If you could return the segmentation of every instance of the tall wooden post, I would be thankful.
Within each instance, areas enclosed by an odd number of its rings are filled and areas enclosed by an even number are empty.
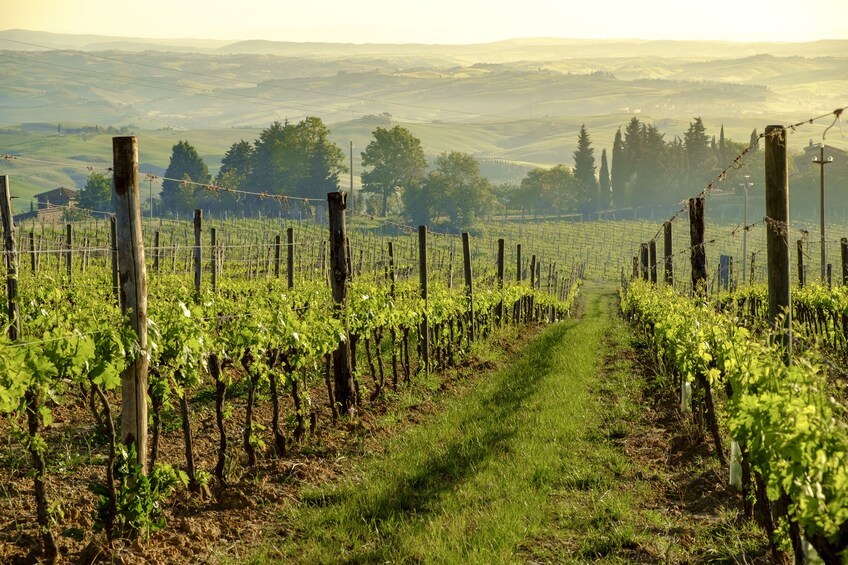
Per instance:
[[[673,286],[673,259],[672,236],[672,225],[671,221],[666,221],[664,224],[664,280],[667,285]]]
[[[275,238],[275,242],[274,246],[275,250],[275,261],[274,274],[275,278],[279,278],[280,274],[281,260],[281,236],[276,234]]]
[[[781,338],[786,351],[787,361],[791,352],[790,332],[791,328],[791,308],[789,246],[789,203],[788,166],[786,144],[787,140],[786,131],[783,126],[767,126],[765,133],[765,177],[767,228],[769,320],[773,325],[780,314],[785,315]]]
[[[4,229],[4,254],[7,277],[7,290],[9,321],[8,334],[10,340],[14,341],[18,339],[21,331],[18,298],[18,259],[16,246],[14,221],[11,203],[11,194],[9,177],[3,174],[0,178],[0,208]]]
[[[217,247],[217,229],[213,227],[210,230],[210,244],[211,266],[211,274],[212,292],[217,294],[218,273],[219,269]]]
[[[160,231],[156,230],[154,234],[154,252],[153,250],[154,258],[153,266],[154,268],[154,272],[158,274],[160,267]]]
[[[424,362],[425,376],[429,375],[430,369],[429,321],[426,312],[429,308],[428,291],[427,248],[427,226],[423,225],[419,227],[419,277],[421,296],[424,301],[425,307],[425,312],[420,326],[421,346],[421,352]]]
[[[66,226],[66,239],[65,243],[66,249],[65,255],[66,271],[68,279],[68,285],[73,285],[72,260],[73,230],[73,225],[69,223]]]
[[[335,398],[342,414],[349,414],[356,403],[355,388],[351,360],[347,306],[348,300],[348,283],[350,276],[350,259],[348,255],[348,242],[345,218],[346,200],[346,192],[330,192],[328,196],[330,242],[331,282],[335,313],[343,324],[345,338],[333,353],[334,382],[335,386]]]
[[[194,283],[196,295],[200,296],[202,277],[202,209],[195,209],[193,218],[194,236],[193,262],[194,272]]]
[[[705,239],[704,203],[704,195],[696,198],[689,198],[689,207],[691,259],[691,274],[693,293],[699,293],[706,292],[707,274]]]
[[[536,284],[535,280],[536,272],[536,254],[531,255],[530,279],[530,288],[535,289]]]
[[[658,280],[658,273],[657,256],[656,241],[652,239],[649,243],[649,255],[650,277],[652,284],[657,284]]]
[[[650,280],[649,265],[649,247],[647,243],[640,243],[640,273],[643,280],[648,281]]]
[[[129,316],[130,324],[138,339],[139,353],[122,374],[122,393],[121,430],[123,443],[136,445],[137,462],[146,473],[147,455],[147,395],[148,373],[147,312],[147,281],[141,218],[140,189],[138,175],[138,146],[136,137],[114,137],[113,142],[113,161],[118,259],[118,266],[120,270],[120,300],[123,314]]]
[[[848,285],[848,238],[842,237],[840,240],[840,244],[842,267],[842,285]]]
[[[471,342],[476,341],[476,336],[475,325],[476,319],[474,307],[472,270],[470,244],[469,234],[463,231],[462,235],[465,287],[469,302],[469,337]]]
[[[38,263],[39,263],[36,252],[35,239],[34,232],[30,230],[29,235],[29,245],[31,261],[31,272],[33,273],[37,272]]]
[[[798,275],[799,287],[803,288],[805,285],[805,275],[803,253],[803,239],[799,239],[796,241],[797,251],[797,263]]]
[[[497,288],[500,293],[503,289],[504,275],[504,264],[505,240],[501,238],[497,242],[498,247],[497,250]],[[502,295],[496,310],[496,321],[498,326],[502,325],[503,313],[503,298]]]
[[[516,258],[517,270],[516,280],[519,284],[522,279],[522,267],[521,248],[521,244],[517,244],[516,249]]]
[[[294,248],[293,227],[288,227],[287,232],[287,285],[289,289],[294,289]]]

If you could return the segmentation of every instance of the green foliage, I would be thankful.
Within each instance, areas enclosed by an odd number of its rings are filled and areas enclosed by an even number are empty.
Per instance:
[[[136,462],[137,457],[134,443],[128,446],[121,444],[116,447],[116,459],[114,469],[114,478],[119,484],[117,491],[116,514],[113,518],[114,535],[122,537],[131,537],[140,536],[146,540],[153,532],[163,529],[167,524],[163,514],[163,505],[180,483],[186,486],[188,478],[184,473],[178,473],[169,465],[157,465],[148,475],[142,472],[143,467]],[[88,485],[91,492],[98,496],[98,504],[95,519],[95,529],[100,530],[107,524],[109,509],[107,485],[100,482],[93,482]]]
[[[92,171],[89,175],[85,186],[80,193],[79,200],[79,206],[90,210],[101,211],[112,211],[112,195],[113,191],[111,178],[104,174]]]
[[[428,206],[433,215],[446,215],[454,227],[469,227],[478,218],[484,218],[491,206],[491,187],[487,179],[481,176],[478,161],[468,154],[457,152],[439,154],[435,161],[435,169],[427,177],[424,188],[427,193]]]
[[[166,180],[163,181],[162,190],[162,203],[163,211],[167,213],[175,213],[186,216],[190,215],[196,204],[196,195],[199,191],[195,183],[207,184],[211,181],[211,177],[205,164],[195,148],[186,141],[179,141],[172,149],[171,159],[165,173]]]
[[[578,207],[584,213],[592,210],[597,198],[598,182],[595,175],[596,171],[594,152],[591,140],[584,124],[581,128],[578,137],[577,148],[573,154],[574,160],[575,196]]]
[[[373,132],[373,139],[362,153],[362,166],[372,168],[362,173],[363,191],[378,195],[382,202],[382,217],[387,215],[389,197],[406,188],[420,184],[426,172],[427,163],[420,140],[412,135],[410,131],[400,126],[396,126],[390,130],[378,127]]]

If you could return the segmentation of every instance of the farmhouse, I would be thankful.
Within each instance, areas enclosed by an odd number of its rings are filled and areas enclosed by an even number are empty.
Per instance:
[[[35,195],[37,202],[37,207],[33,208],[28,212],[14,216],[15,223],[33,219],[45,222],[49,222],[61,220],[64,214],[65,209],[74,207],[79,197],[79,191],[74,189],[61,187]]]

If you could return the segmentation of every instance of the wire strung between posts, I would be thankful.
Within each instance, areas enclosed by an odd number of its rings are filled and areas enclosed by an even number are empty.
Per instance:
[[[741,161],[748,153],[757,148],[760,140],[765,138],[767,134],[764,132],[758,135],[756,140],[751,143],[744,149],[719,173],[717,177],[707,184],[695,198],[700,198],[706,196],[714,189],[714,184],[725,181],[728,173],[731,169],[738,170],[745,164]],[[811,125],[815,122],[830,116],[834,116],[834,120],[825,130],[822,135],[823,141],[828,130],[838,123],[846,107],[840,107],[831,112],[826,113],[788,126],[784,126],[785,129],[794,133],[797,128],[806,125]],[[682,209],[676,213],[667,221],[671,222],[688,210],[688,205],[684,205]],[[655,235],[650,241],[656,241],[663,229],[662,226]],[[780,130],[775,130],[770,135],[775,136],[780,135]]]

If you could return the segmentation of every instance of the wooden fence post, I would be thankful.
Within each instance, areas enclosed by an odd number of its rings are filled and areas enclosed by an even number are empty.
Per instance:
[[[848,285],[848,238],[843,237],[840,239],[840,243],[842,266],[842,285]]]
[[[774,325],[779,315],[785,314],[782,336],[782,341],[787,350],[787,360],[790,351],[791,309],[789,254],[789,204],[788,171],[786,144],[786,130],[781,126],[767,126],[765,134],[765,175],[767,230],[769,308],[769,321]]]
[[[294,289],[294,247],[293,228],[288,226],[287,231],[287,285],[289,289]]]
[[[429,321],[426,311],[429,307],[428,290],[427,247],[427,225],[421,225],[418,232],[419,236],[419,279],[421,296],[425,304],[425,312],[420,327],[420,332],[421,340],[420,347],[421,353],[424,363],[425,377],[429,375],[430,369]]]
[[[649,247],[647,243],[640,243],[640,273],[643,280],[648,281],[650,280],[649,265]]]
[[[210,229],[210,243],[211,265],[211,274],[212,292],[217,293],[218,271],[219,269],[217,247],[217,229],[214,227]]]
[[[202,272],[202,209],[195,209],[193,218],[194,236],[193,262],[194,264],[194,283],[196,296],[199,297],[201,292]]]
[[[803,239],[798,239],[796,243],[797,249],[797,263],[798,275],[799,287],[803,288],[805,285],[805,276],[803,254]]]
[[[667,285],[673,286],[673,258],[672,235],[672,225],[671,221],[666,221],[664,224],[664,280]]]
[[[73,230],[73,225],[69,223],[66,226],[66,242],[65,240],[66,250],[65,255],[66,271],[68,279],[68,285],[73,285],[72,260]]]
[[[14,218],[11,203],[11,194],[9,177],[3,174],[0,178],[0,208],[4,229],[4,253],[7,276],[7,290],[9,325],[7,333],[11,341],[18,340],[21,331],[18,298],[18,258],[16,246]]]
[[[504,263],[505,241],[503,238],[497,240],[497,288],[499,293],[501,293],[501,298],[497,306],[496,313],[496,321],[498,326],[502,325],[503,313],[503,308],[504,306],[502,293],[504,278]]]
[[[122,395],[121,425],[122,441],[127,445],[135,443],[137,463],[142,466],[142,472],[146,472],[147,458],[147,395],[148,373],[147,312],[147,283],[141,217],[140,190],[138,175],[138,146],[136,137],[114,137],[113,142],[113,171],[115,198],[117,247],[119,256],[117,261],[120,272],[120,295],[123,314],[129,316],[130,324],[138,339],[139,353],[122,374]]]
[[[153,252],[154,258],[153,266],[154,268],[154,272],[158,274],[160,267],[160,231],[156,230],[154,234],[154,243],[153,241],[154,248]]]
[[[706,292],[707,273],[705,239],[704,238],[705,231],[704,210],[705,206],[704,195],[698,197],[689,199],[690,234],[692,282],[693,292],[698,293]]]
[[[274,243],[275,251],[275,261],[274,274],[275,278],[280,278],[281,256],[281,236],[276,234]]]
[[[463,231],[462,236],[465,285],[466,291],[469,302],[469,337],[471,342],[476,341],[476,334],[475,325],[476,319],[474,307],[472,270],[470,244],[469,234]]]
[[[658,273],[657,256],[656,241],[652,239],[649,243],[649,255],[650,273],[650,277],[651,283],[656,285],[658,281]]]
[[[355,388],[352,369],[347,306],[348,296],[348,281],[350,277],[350,259],[348,255],[348,242],[345,218],[346,192],[330,192],[328,198],[330,243],[331,283],[336,315],[343,322],[344,338],[333,353],[335,399],[339,405],[341,414],[349,414],[356,403]]]

